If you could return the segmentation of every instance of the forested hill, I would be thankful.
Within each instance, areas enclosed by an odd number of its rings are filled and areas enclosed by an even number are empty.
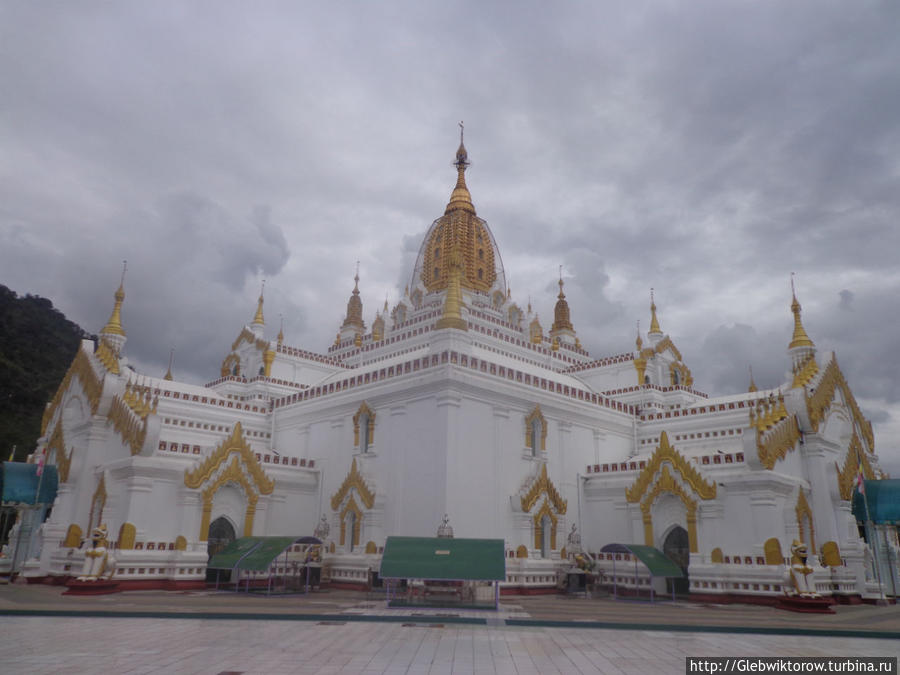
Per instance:
[[[42,416],[46,403],[51,399],[75,356],[81,339],[92,337],[54,308],[50,300],[32,295],[21,296],[0,284],[0,461],[9,460],[11,449],[16,446],[15,459],[20,461],[33,451],[39,434]]]

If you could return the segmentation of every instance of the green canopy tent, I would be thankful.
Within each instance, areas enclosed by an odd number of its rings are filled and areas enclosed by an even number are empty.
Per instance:
[[[504,539],[481,539],[391,536],[386,539],[379,575],[384,580],[428,580],[457,582],[462,581],[490,581],[494,586],[494,608],[499,607],[499,582],[506,580]]]
[[[268,571],[267,594],[271,592],[272,580],[272,568],[278,557],[285,554],[285,568],[287,564],[287,553],[294,544],[321,545],[321,539],[307,536],[250,536],[237,539],[229,544],[221,551],[213,556],[206,567],[218,570],[231,570],[235,581],[235,589],[239,587],[241,572],[245,572],[246,590],[249,591],[251,576],[255,573]],[[308,593],[310,577],[310,565],[305,563],[306,579],[305,589]]]
[[[637,590],[637,566],[638,560],[647,567],[651,577],[650,590],[650,600],[654,602],[654,591],[652,581],[654,577],[675,578],[684,578],[684,571],[661,551],[651,546],[631,544],[611,543],[600,549],[604,553],[629,553],[635,558],[635,585]],[[615,557],[613,563],[613,576],[614,590],[613,597],[617,598],[617,582],[615,572]],[[674,601],[675,595],[674,586],[673,584],[672,597]]]

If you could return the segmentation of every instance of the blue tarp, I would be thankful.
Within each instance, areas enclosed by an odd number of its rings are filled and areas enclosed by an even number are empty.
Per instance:
[[[0,501],[5,504],[52,504],[56,497],[58,485],[58,472],[56,466],[45,466],[41,477],[37,475],[38,465],[19,462],[4,462],[0,474]],[[40,485],[40,496],[36,494]]]
[[[900,479],[886,479],[884,480],[864,480],[865,499],[856,488],[852,501],[852,512],[858,521],[863,522],[870,520],[877,524],[889,524],[900,525]],[[866,510],[866,502],[868,506],[868,514]]]

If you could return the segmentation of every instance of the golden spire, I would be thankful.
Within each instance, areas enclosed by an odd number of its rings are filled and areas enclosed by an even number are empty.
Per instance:
[[[796,297],[793,278],[793,272],[791,278],[792,297],[791,310],[794,316],[794,329],[792,339],[789,345],[789,350],[798,347],[814,347],[814,344],[807,334],[802,324],[801,317],[801,306]]]
[[[651,288],[651,324],[649,334],[657,333],[658,334],[662,333],[658,321],[656,313],[657,308],[655,304],[654,295],[654,290],[655,289]]]
[[[756,386],[753,376],[752,370],[752,366],[749,366],[750,383],[749,384],[748,393],[758,392],[757,384]]]
[[[283,344],[284,339],[283,330],[283,314],[279,314],[280,320],[280,328],[279,332],[277,336],[277,344],[279,345]]]
[[[458,246],[454,239],[449,254],[449,277],[442,316],[435,325],[435,329],[454,328],[464,331],[468,331],[468,323],[462,316],[462,309],[463,305],[460,280],[463,272],[463,258]]]
[[[121,316],[121,308],[125,298],[124,285],[124,280],[127,267],[127,261],[123,261],[123,268],[120,285],[114,295],[115,301],[114,307],[109,319],[104,327],[101,331],[101,334],[110,334],[114,335],[125,336],[126,333],[122,325]]]
[[[558,298],[554,312],[554,321],[551,327],[551,332],[555,332],[561,330],[574,330],[570,320],[570,311],[563,291],[562,266],[560,266],[559,291]]]
[[[637,328],[636,347],[638,354],[642,350],[643,342],[640,333],[640,319],[637,322]]]
[[[460,128],[460,144],[456,154],[456,159],[454,163],[458,171],[458,176],[457,183],[452,193],[448,204],[445,211],[445,215],[455,210],[461,210],[466,211],[474,215],[476,211],[466,184],[464,174],[466,169],[470,164],[467,158],[467,152],[464,145],[463,138],[464,128],[462,120],[459,124]]]
[[[342,325],[342,329],[350,327],[357,329],[364,332],[365,328],[362,316],[363,309],[358,286],[359,278],[359,261],[357,261],[356,273],[354,277],[355,285],[347,305],[347,312],[345,320]]]
[[[170,348],[170,355],[168,367],[167,371],[163,379],[169,381],[173,381],[172,368],[174,353],[174,348]]]
[[[260,295],[258,299],[258,306],[252,323],[255,324],[264,325],[263,309],[264,299],[264,292],[265,280],[262,281],[262,286]]]

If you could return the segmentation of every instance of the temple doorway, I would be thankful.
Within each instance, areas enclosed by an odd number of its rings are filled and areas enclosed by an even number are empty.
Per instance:
[[[669,592],[673,592],[673,584],[675,594],[686,595],[689,591],[689,585],[688,570],[690,553],[688,533],[685,529],[676,525],[667,535],[663,544],[663,553],[682,569],[685,577],[668,579]]]
[[[210,524],[207,538],[208,550],[208,562],[215,555],[236,539],[235,529],[229,520],[224,516],[216,519]],[[206,578],[207,582],[215,582],[217,573],[219,576],[219,581],[226,582],[230,579],[230,571],[222,570],[213,570],[207,569]]]

